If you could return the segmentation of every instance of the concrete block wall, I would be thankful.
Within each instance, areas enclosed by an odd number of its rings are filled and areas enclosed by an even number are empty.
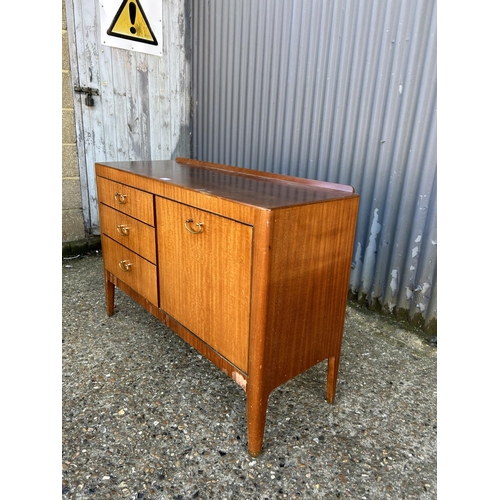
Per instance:
[[[86,241],[86,237],[83,218],[81,193],[76,141],[75,114],[72,92],[72,80],[71,76],[65,4],[63,0],[62,5],[62,238],[63,248],[74,243]]]

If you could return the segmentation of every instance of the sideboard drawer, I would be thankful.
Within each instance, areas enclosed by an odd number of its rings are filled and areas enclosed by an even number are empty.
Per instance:
[[[156,264],[156,253],[155,228],[148,225],[134,218],[113,209],[103,204],[100,205],[101,223],[101,233],[106,235],[140,255],[154,264]]]
[[[157,290],[157,283],[156,266],[151,263],[130,250],[117,243],[105,235],[102,235],[101,240],[105,268],[110,272],[145,298],[154,305],[158,307]]]
[[[154,226],[154,216],[153,195],[126,185],[112,181],[98,176],[97,181],[97,186],[99,202],[102,203],[131,216],[149,225]]]

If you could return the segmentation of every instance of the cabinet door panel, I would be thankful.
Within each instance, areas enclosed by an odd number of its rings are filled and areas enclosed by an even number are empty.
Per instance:
[[[248,355],[251,263],[253,227],[162,198],[156,197],[159,270],[160,307],[245,373],[248,367]]]

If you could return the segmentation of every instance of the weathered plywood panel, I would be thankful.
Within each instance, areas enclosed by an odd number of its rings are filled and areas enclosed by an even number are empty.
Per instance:
[[[100,96],[94,96],[95,105],[91,107],[84,105],[85,96],[74,94],[79,164],[82,186],[83,209],[86,229],[90,234],[100,234],[95,185],[94,162],[104,161],[169,159],[175,156],[190,156],[190,67],[188,59],[190,48],[189,32],[186,28],[190,4],[181,0],[161,0],[163,23],[163,56],[158,56],[102,45],[100,41],[100,7],[98,1],[76,0],[66,0],[66,4],[73,85],[97,88]]]

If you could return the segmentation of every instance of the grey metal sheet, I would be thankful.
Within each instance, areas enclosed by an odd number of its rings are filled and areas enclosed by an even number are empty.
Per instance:
[[[193,49],[193,156],[198,159],[354,185],[361,197],[350,290],[360,298],[393,313],[400,311],[428,326],[437,319],[436,112],[436,1],[430,0],[388,1],[275,0],[198,0],[192,3]]]

